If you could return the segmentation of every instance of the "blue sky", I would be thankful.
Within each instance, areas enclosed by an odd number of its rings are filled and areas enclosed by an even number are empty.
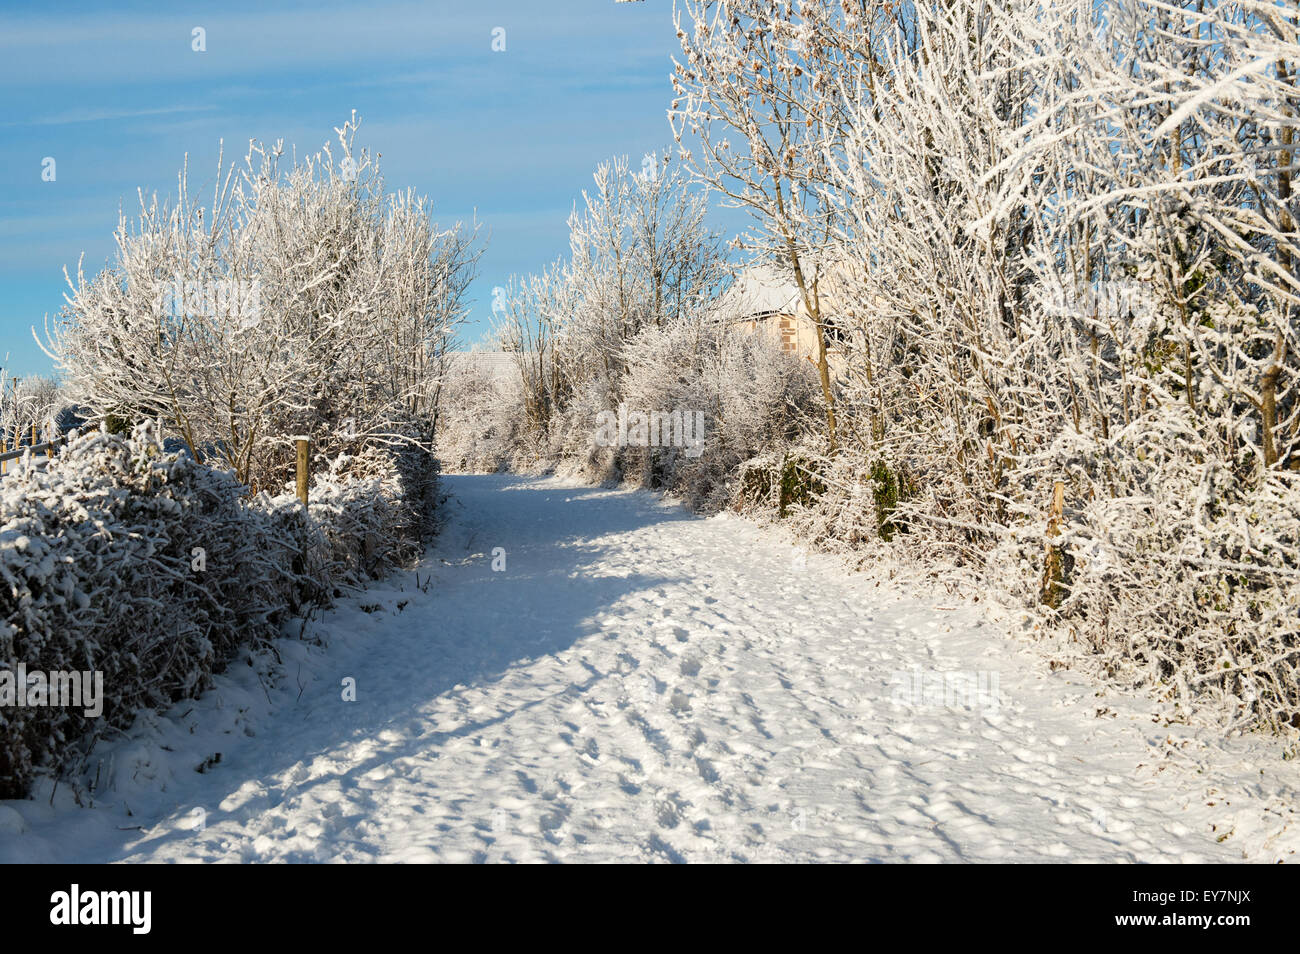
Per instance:
[[[102,268],[110,256],[119,207],[132,215],[138,207],[136,188],[173,194],[182,157],[190,155],[192,187],[212,183],[219,141],[225,139],[227,160],[243,158],[249,138],[284,140],[304,151],[318,150],[355,108],[363,119],[359,140],[378,152],[389,189],[413,187],[433,199],[440,224],[477,216],[491,232],[465,340],[474,341],[485,331],[493,288],[512,274],[538,270],[567,250],[566,218],[598,161],[620,153],[638,158],[669,144],[670,56],[677,49],[669,0],[620,3],[610,0],[430,0],[349,5],[321,3],[67,3],[24,10],[7,1],[0,5],[0,83],[7,107],[0,119],[0,362],[14,374],[49,373],[52,365],[32,341],[31,330],[63,304],[65,264],[73,274],[82,251],[88,274]],[[206,53],[190,49],[193,28],[206,30]],[[55,158],[56,181],[41,181],[45,156]],[[491,50],[493,28],[505,28],[505,52]]]

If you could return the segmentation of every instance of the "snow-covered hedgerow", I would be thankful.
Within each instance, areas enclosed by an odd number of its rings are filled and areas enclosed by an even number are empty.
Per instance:
[[[1181,445],[1197,440],[1191,428],[1176,436],[1146,421],[1117,435],[1105,472],[1097,467],[1064,468],[1066,503],[1056,536],[1047,532],[1043,522],[1024,512],[992,541],[984,572],[991,585],[1030,605],[1047,604],[1059,622],[1073,630],[1107,671],[1129,683],[1155,687],[1162,696],[1185,705],[1213,700],[1227,727],[1300,727],[1300,481],[1294,473],[1272,473],[1259,483],[1243,481],[1203,448],[1197,460]],[[1129,490],[1121,496],[1103,492],[1111,480]]]
[[[806,312],[837,337],[842,367],[824,394],[825,427],[803,435],[787,454],[748,467],[746,483],[766,501],[776,489],[797,535],[864,555],[888,545],[897,557],[1013,597],[1051,629],[1073,634],[1101,670],[1182,703],[1211,703],[1232,727],[1300,728],[1300,524],[1300,227],[1294,176],[1300,13],[1293,3],[1056,0],[1052,4],[955,0],[938,5],[812,0],[796,5],[683,0],[671,115],[696,178],[748,206],[758,222],[750,243],[794,277]]]
[[[0,439],[8,442],[8,447],[30,443],[34,431],[38,443],[57,436],[59,424],[74,417],[74,408],[70,406],[65,390],[54,379],[37,375],[15,380],[17,386],[0,388]],[[9,380],[9,373],[0,366],[0,382]]]
[[[394,567],[414,562],[435,531],[434,515],[438,500],[438,464],[431,454],[416,444],[405,443],[391,446],[369,446],[355,455],[340,456],[313,479],[309,492],[312,537],[309,541],[309,552],[315,563],[310,569],[311,578],[356,585],[379,576]],[[290,492],[274,498],[259,497],[254,504],[269,513],[296,512],[295,497]]]
[[[401,499],[404,486],[420,489],[420,474],[394,454],[368,453],[363,461],[340,461],[313,486],[310,519],[293,496],[251,498],[233,475],[198,463],[188,452],[165,452],[153,423],[145,423],[127,437],[101,431],[80,437],[44,468],[26,467],[0,481],[0,668],[12,672],[91,671],[103,674],[103,716],[88,719],[81,708],[0,706],[0,798],[23,796],[35,772],[71,769],[98,737],[128,724],[138,709],[161,706],[200,693],[241,646],[268,642],[294,614],[329,601],[339,588],[375,577],[417,554],[425,532],[424,498]],[[364,465],[370,476],[348,480]]]
[[[703,444],[693,451],[671,447],[625,447],[619,453],[619,469],[624,479],[641,486],[667,489],[702,512],[714,512],[730,505],[736,494],[736,479],[742,464],[764,454],[780,454],[802,430],[802,417],[816,413],[816,375],[806,362],[780,350],[779,344],[763,334],[736,334],[716,324],[684,323],[666,328],[649,328],[627,344],[628,370],[621,382],[620,397],[630,408],[671,410],[678,408],[703,412]]]
[[[490,368],[475,362],[475,353],[469,353],[451,367],[443,382],[440,396],[437,453],[441,466],[448,472],[493,472],[514,464],[522,450],[523,418],[521,413],[523,402],[519,379],[515,376],[501,377]]]
[[[641,329],[620,346],[627,368],[611,381],[600,374],[573,380],[565,396],[550,409],[543,428],[527,413],[521,381],[461,380],[448,397],[438,451],[448,466],[471,471],[494,471],[506,467],[523,472],[551,469],[597,482],[614,481],[669,491],[694,508],[711,513],[733,504],[740,465],[760,455],[780,455],[801,432],[807,417],[816,413],[815,370],[765,335],[731,333],[724,325],[698,320],[683,320]],[[703,425],[698,446],[603,446],[597,439],[600,414],[616,414],[620,408],[647,413],[694,415]]]

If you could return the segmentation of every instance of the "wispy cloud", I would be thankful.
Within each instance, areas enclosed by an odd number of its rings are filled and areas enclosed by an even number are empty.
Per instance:
[[[188,105],[142,109],[108,109],[71,111],[44,117],[38,117],[1,123],[3,127],[26,126],[57,126],[129,119],[183,113],[187,114],[214,110],[215,106],[208,105]]]

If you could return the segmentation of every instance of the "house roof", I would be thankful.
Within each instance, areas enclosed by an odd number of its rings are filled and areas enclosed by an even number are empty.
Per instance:
[[[794,314],[799,306],[799,292],[796,284],[770,265],[754,265],[741,272],[715,305],[716,313],[721,319],[731,321],[775,314]]]

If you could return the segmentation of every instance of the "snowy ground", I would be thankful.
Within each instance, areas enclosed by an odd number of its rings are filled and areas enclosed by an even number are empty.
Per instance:
[[[278,645],[288,677],[267,689],[254,666],[236,664],[205,699],[141,721],[129,738],[102,747],[95,807],[77,807],[68,788],[43,789],[33,801],[0,803],[0,861],[638,861],[1292,861],[1300,836],[1295,814],[1300,768],[1266,738],[1219,741],[1211,730],[1153,722],[1151,702],[1100,688],[1070,669],[1051,670],[1039,650],[1009,639],[984,609],[844,572],[831,558],[802,554],[774,532],[729,515],[702,520],[649,495],[507,476],[448,477],[455,517],[418,579],[401,575],[312,624],[327,649],[287,640]],[[900,700],[897,673],[997,673],[999,696],[968,708],[928,697]],[[356,679],[356,702],[342,700],[344,679]],[[495,547],[505,549],[505,571],[491,569]]]

